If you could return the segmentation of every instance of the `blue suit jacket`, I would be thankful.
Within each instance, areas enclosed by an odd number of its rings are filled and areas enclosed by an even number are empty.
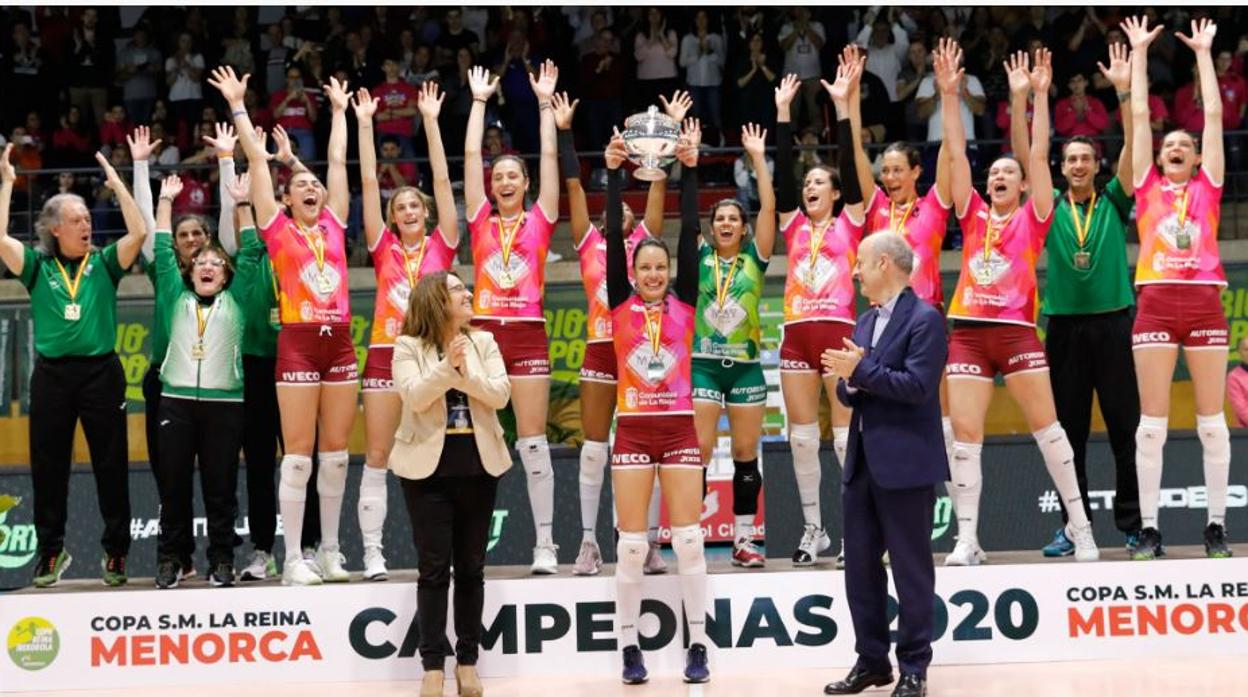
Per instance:
[[[898,299],[891,318],[875,347],[869,348],[848,381],[858,391],[850,395],[845,380],[837,381],[838,400],[853,409],[843,482],[848,484],[858,472],[865,448],[871,477],[883,489],[899,489],[934,485],[949,479],[949,471],[942,430],[939,391],[948,351],[944,317],[935,308],[917,298],[911,289],[906,288]],[[874,307],[859,318],[853,336],[854,343],[861,347],[870,347],[878,312]]]

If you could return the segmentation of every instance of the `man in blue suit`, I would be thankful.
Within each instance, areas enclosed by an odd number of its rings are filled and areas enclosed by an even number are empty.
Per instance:
[[[947,356],[946,324],[940,312],[918,298],[908,286],[915,255],[900,234],[885,232],[871,235],[860,245],[855,272],[863,295],[875,306],[859,318],[852,341],[846,340],[844,349],[827,349],[821,357],[826,371],[838,377],[837,397],[853,409],[842,490],[845,537],[845,583],[856,639],[857,663],[845,679],[825,686],[825,694],[856,694],[871,686],[888,685],[894,680],[888,655],[890,642],[887,615],[887,575],[880,557],[888,551],[899,601],[897,656],[901,675],[892,697],[921,697],[926,694],[926,670],[931,658],[934,576],[931,537],[936,487],[949,477],[941,421],[939,387]]]

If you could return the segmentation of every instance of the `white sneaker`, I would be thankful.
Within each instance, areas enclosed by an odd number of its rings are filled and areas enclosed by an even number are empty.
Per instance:
[[[1095,561],[1099,560],[1099,550],[1095,542],[1091,522],[1079,527],[1068,524],[1066,530],[1067,536],[1075,545],[1074,558],[1079,562]]]
[[[374,581],[386,581],[388,578],[388,572],[386,566],[386,561],[380,548],[376,547],[366,547],[363,556],[364,569],[363,576],[365,580]]]
[[[343,566],[346,558],[338,551],[337,547],[331,548],[322,546],[317,550],[316,561],[321,571],[321,577],[325,582],[338,583],[349,581],[349,574]]]
[[[535,546],[533,552],[533,561],[531,567],[531,574],[538,575],[552,575],[558,572],[558,563],[556,553],[558,546],[553,544]]]
[[[602,556],[598,544],[592,540],[583,540],[572,570],[574,575],[583,576],[599,575],[602,564]]]
[[[798,567],[806,567],[814,565],[819,554],[831,547],[831,541],[824,528],[811,524],[806,524],[798,547],[792,556],[793,566]]]
[[[302,551],[303,560],[312,572],[323,579],[324,573],[317,560],[317,552],[315,548],[311,547],[304,547]]]
[[[668,566],[661,553],[661,545],[656,541],[649,542],[649,549],[643,567],[643,573],[646,575],[652,575],[665,574],[668,570]]]
[[[953,551],[945,559],[945,566],[975,566],[987,561],[987,556],[975,538],[958,539]]]
[[[840,550],[836,556],[836,569],[844,569],[845,565],[845,549],[844,538],[841,538],[840,543]]]
[[[305,586],[322,584],[322,578],[301,558],[295,558],[285,560],[282,576],[282,586]]]
[[[262,581],[272,576],[276,576],[276,561],[272,554],[259,550],[254,550],[240,575],[241,581]]]

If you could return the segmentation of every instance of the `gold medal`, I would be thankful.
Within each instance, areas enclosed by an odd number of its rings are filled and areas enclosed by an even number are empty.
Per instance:
[[[998,223],[992,216],[990,210],[983,247],[982,263],[979,270],[975,272],[976,284],[983,286],[992,285],[995,279],[992,269],[992,251],[996,243],[1000,239],[1001,233],[1010,222],[1017,210],[1017,206],[1006,218]]]
[[[81,307],[76,301],[76,297],[81,286],[81,282],[90,257],[89,250],[81,261],[72,282],[59,258],[55,259],[59,272],[63,279],[70,301],[66,305],[64,311],[64,320],[77,322],[81,319]]]
[[[64,319],[70,321],[78,321],[81,317],[81,308],[79,304],[71,302],[66,305],[64,309]]]
[[[835,219],[830,219],[821,226],[811,222],[810,253],[808,265],[804,277],[804,284],[811,290],[816,290],[816,267],[822,245],[828,229],[834,224]]]
[[[1081,250],[1073,254],[1073,263],[1075,268],[1081,270],[1086,270],[1090,268],[1090,253]]]
[[[662,380],[666,372],[663,362],[657,358],[653,358],[647,365],[647,378],[651,383],[656,383]]]
[[[515,278],[509,269],[505,269],[500,273],[499,283],[499,287],[505,290],[509,290],[515,287]]]
[[[525,215],[521,214],[511,226],[507,228],[500,215],[499,220],[499,233],[502,263],[503,268],[498,282],[501,289],[509,290],[515,287],[516,279],[511,270],[511,257],[516,235],[524,223]]]
[[[337,285],[335,282],[328,274],[323,271],[317,276],[317,283],[318,291],[322,294],[327,295],[333,293]]]
[[[890,200],[889,213],[889,227],[891,231],[901,234],[903,237],[907,235],[906,224],[917,203],[917,197],[905,206],[899,218],[896,217],[895,212],[896,204]]]
[[[1191,246],[1191,235],[1187,228],[1187,216],[1189,199],[1187,186],[1185,184],[1182,195],[1175,203],[1176,213],[1178,219],[1178,231],[1175,236],[1175,242],[1178,249],[1183,250],[1188,250]]]
[[[197,340],[192,344],[190,352],[193,360],[203,360],[206,356],[206,351],[205,336],[207,327],[212,317],[217,304],[215,297],[213,303],[209,308],[207,315],[205,316],[202,306],[198,301],[194,301],[194,306],[197,323]]]
[[[276,326],[280,325],[280,311],[278,307],[274,307],[270,309],[269,318],[269,324]]]
[[[645,309],[645,333],[649,341],[652,352],[652,356],[647,365],[647,379],[653,383],[660,382],[666,373],[666,368],[660,356],[662,345],[662,330],[663,310],[662,306],[647,307]]]
[[[319,226],[315,232],[306,231],[300,224],[295,223],[300,236],[310,248],[313,254],[318,272],[316,280],[317,291],[321,294],[330,294],[336,289],[336,283],[328,277],[325,267],[325,244],[324,235]]]
[[[1090,268],[1090,253],[1085,249],[1097,198],[1094,190],[1091,195],[1085,216],[1081,219],[1072,193],[1068,191],[1068,201],[1070,205],[1070,213],[1076,232],[1076,239],[1079,249],[1073,256],[1074,268],[1081,270],[1086,270]]]
[[[1181,250],[1188,250],[1191,246],[1191,235],[1185,228],[1176,233],[1176,247]]]
[[[802,276],[802,282],[809,290],[816,290],[816,274],[811,270],[806,270]]]
[[[205,346],[202,340],[193,344],[191,348],[191,357],[195,360],[202,360],[205,358],[206,354]]]
[[[993,274],[991,268],[983,266],[975,273],[976,283],[982,286],[987,286],[993,284]]]
[[[409,289],[414,290],[419,277],[420,269],[423,263],[428,244],[428,237],[426,234],[422,239],[419,250],[414,260],[408,253],[407,247],[400,242],[399,246],[403,257],[405,274],[409,282]]]

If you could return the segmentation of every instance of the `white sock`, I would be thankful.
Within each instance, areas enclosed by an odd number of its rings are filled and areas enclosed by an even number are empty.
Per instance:
[[[579,470],[579,487],[583,536],[583,541],[596,541],[596,522],[609,452],[608,442],[585,441],[581,448]]]
[[[360,486],[357,511],[363,545],[365,549],[373,547],[381,550],[384,525],[387,514],[387,469],[367,466],[363,470]]]
[[[661,507],[662,497],[659,477],[655,475],[648,511],[648,526],[647,535],[648,541],[652,544],[658,543],[659,539]]]
[[[648,543],[645,533],[620,531],[617,545],[616,584],[617,598],[616,605],[617,621],[616,625],[620,648],[639,644],[638,629],[641,601],[641,584],[643,577],[643,567],[648,551]]]
[[[754,527],[753,522],[756,516],[751,514],[745,515],[734,515],[734,538],[736,541],[745,540],[752,540],[754,536]]]
[[[849,435],[849,427],[832,427],[834,450],[839,466],[843,468],[846,460]]]
[[[1208,515],[1207,522],[1225,526],[1225,518],[1231,451],[1229,439],[1229,433],[1223,413],[1209,415],[1197,415],[1197,429],[1203,452],[1203,465],[1207,496]]]
[[[285,560],[302,559],[301,537],[306,500],[306,486],[311,477],[312,461],[310,456],[285,454],[281,460],[278,493],[278,501],[284,532]]]
[[[329,551],[337,551],[339,547],[339,523],[346,484],[349,455],[347,450],[318,453],[319,466],[317,482],[321,520],[321,548]]]
[[[545,435],[522,438],[517,441],[516,446],[526,473],[527,486],[534,523],[536,541],[535,546],[550,546],[554,545],[552,531],[554,503],[554,477],[548,441]]]
[[[1055,421],[1048,427],[1032,434],[1041,452],[1047,469],[1065,506],[1069,523],[1074,527],[1082,527],[1087,525],[1089,521],[1086,514],[1074,467],[1074,454],[1066,433],[1060,423]]]
[[[673,549],[677,558],[684,611],[689,629],[689,644],[699,643],[709,647],[706,635],[706,565],[702,532],[699,524],[672,528]]]
[[[1144,528],[1158,528],[1158,513],[1163,464],[1163,449],[1168,436],[1168,417],[1156,417],[1141,415],[1136,434],[1136,463],[1142,524]]]
[[[952,449],[954,441],[954,433],[951,416],[942,416],[942,430],[947,457],[952,458]]]
[[[820,441],[819,425],[815,423],[790,425],[790,444],[793,460],[794,471],[804,522],[808,525],[823,526],[819,493],[821,474],[819,455]]]
[[[973,443],[955,442],[952,449],[953,457],[950,464],[958,524],[958,537],[960,541],[977,541],[977,528],[980,496],[982,489],[982,443]]]

